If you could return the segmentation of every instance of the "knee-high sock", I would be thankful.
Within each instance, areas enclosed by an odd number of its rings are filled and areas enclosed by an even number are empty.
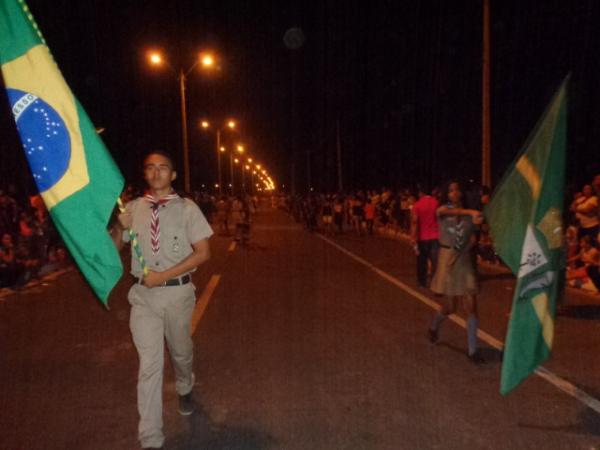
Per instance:
[[[440,325],[447,317],[447,316],[439,312],[434,316],[434,318],[431,325],[431,329],[435,331],[437,331]]]
[[[468,350],[468,354],[471,355],[476,352],[477,346],[477,340],[478,318],[474,315],[469,315],[467,322],[467,328]]]

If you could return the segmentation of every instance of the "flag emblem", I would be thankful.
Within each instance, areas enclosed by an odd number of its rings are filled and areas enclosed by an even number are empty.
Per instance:
[[[70,159],[70,138],[64,122],[58,113],[47,103],[35,95],[15,89],[8,88],[7,93],[18,130],[22,137],[23,147],[31,168],[32,173],[40,192],[44,192],[51,188],[62,178],[67,170]]]

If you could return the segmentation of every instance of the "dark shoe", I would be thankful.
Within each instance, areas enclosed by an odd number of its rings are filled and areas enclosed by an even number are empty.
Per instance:
[[[472,354],[469,354],[468,357],[471,361],[473,363],[476,365],[481,365],[486,363],[485,359],[484,359],[478,351],[477,351]]]
[[[428,328],[428,337],[430,342],[432,343],[436,343],[438,340],[439,339],[438,330],[435,330],[430,328],[429,330]]]
[[[191,393],[187,394],[179,397],[179,402],[178,411],[180,415],[187,416],[192,414],[195,410],[195,404]]]

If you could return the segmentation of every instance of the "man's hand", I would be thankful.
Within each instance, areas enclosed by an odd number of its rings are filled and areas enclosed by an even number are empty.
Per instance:
[[[167,280],[164,276],[162,272],[149,271],[149,273],[143,277],[143,283],[145,287],[151,288],[163,285]]]

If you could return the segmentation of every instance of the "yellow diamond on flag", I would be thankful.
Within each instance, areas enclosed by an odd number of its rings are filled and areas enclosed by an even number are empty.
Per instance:
[[[560,211],[555,208],[550,208],[540,222],[538,223],[537,228],[543,233],[546,238],[549,248],[553,250],[561,247],[563,243],[562,221]]]
[[[532,303],[538,318],[542,326],[542,335],[545,342],[550,349],[552,346],[554,330],[554,320],[548,308],[548,296],[546,292],[542,292],[532,299]]]

